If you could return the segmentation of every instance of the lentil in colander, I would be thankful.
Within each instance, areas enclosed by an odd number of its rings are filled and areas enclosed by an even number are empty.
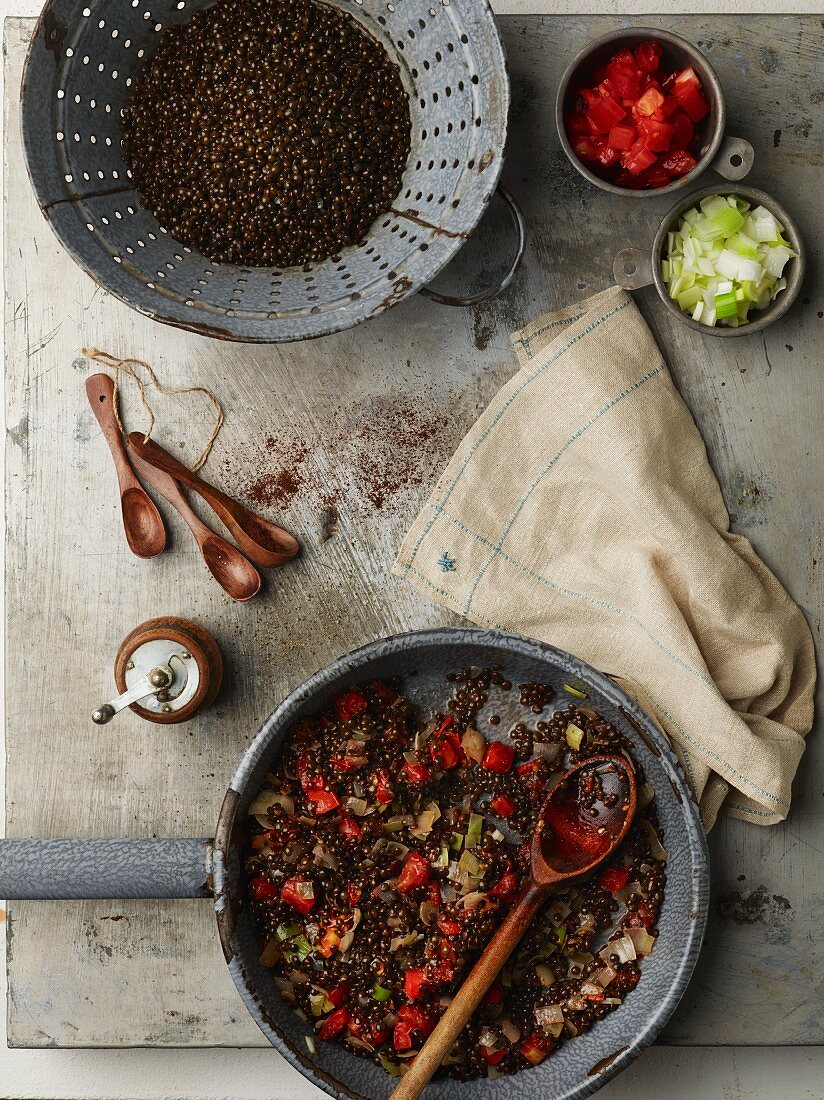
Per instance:
[[[261,934],[261,959],[283,994],[313,1030],[308,1039],[339,1041],[398,1076],[414,1057],[518,893],[528,869],[530,841],[549,780],[586,758],[606,753],[630,754],[631,742],[589,706],[569,704],[527,729],[525,718],[512,745],[478,730],[479,712],[494,692],[510,692],[513,686],[496,671],[475,669],[448,676],[454,688],[444,712],[422,723],[397,681],[375,681],[339,696],[326,713],[298,721],[279,762],[248,809],[249,836],[244,865],[252,913]],[[666,855],[658,836],[654,794],[635,761],[639,808],[625,840],[590,880],[549,898],[457,1041],[440,1072],[462,1079],[511,1073],[536,1063],[618,1007],[642,977],[638,961],[652,950],[663,893]],[[553,694],[548,686],[532,683],[520,686],[522,707],[532,715],[543,712]],[[596,802],[597,783],[588,772],[580,774],[581,794]]]
[[[189,24],[165,28],[159,50],[139,71],[130,101],[123,112],[123,156],[142,199],[173,238],[214,260],[246,265],[286,267],[320,261],[361,240],[376,217],[385,211],[398,193],[410,146],[410,117],[407,97],[398,69],[382,46],[347,15],[313,0],[222,0],[194,14]]]

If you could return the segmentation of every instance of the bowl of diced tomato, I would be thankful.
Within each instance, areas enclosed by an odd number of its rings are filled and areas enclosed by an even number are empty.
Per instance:
[[[723,92],[715,71],[702,53],[686,40],[670,32],[646,28],[614,31],[594,41],[573,60],[562,78],[556,101],[556,122],[562,146],[576,169],[592,183],[607,191],[642,197],[674,191],[692,180],[714,161],[723,140],[726,115]]]

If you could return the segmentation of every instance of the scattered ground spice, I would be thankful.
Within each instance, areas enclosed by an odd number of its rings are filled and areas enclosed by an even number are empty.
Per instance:
[[[251,478],[238,470],[231,458],[223,463],[227,483],[235,484],[252,506],[285,508],[298,499],[315,503],[320,514],[323,539],[331,537],[337,525],[340,498],[347,497],[374,511],[383,511],[397,494],[431,482],[455,446],[454,426],[434,401],[414,403],[406,396],[370,396],[349,406],[340,406],[323,426],[322,451],[336,455],[335,483],[331,485],[328,477],[314,459],[321,446],[316,426],[309,422],[292,425],[288,431],[267,438],[260,461]]]

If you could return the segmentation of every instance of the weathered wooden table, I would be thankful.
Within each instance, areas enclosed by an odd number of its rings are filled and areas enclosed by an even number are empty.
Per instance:
[[[334,656],[379,635],[445,622],[448,617],[387,572],[402,535],[460,437],[515,367],[506,334],[539,312],[609,285],[613,255],[621,246],[649,242],[667,201],[617,202],[588,186],[562,157],[551,116],[556,83],[569,55],[610,25],[604,18],[502,18],[512,75],[514,103],[506,178],[527,213],[531,237],[526,262],[510,291],[496,303],[465,311],[446,310],[418,297],[359,329],[309,344],[267,347],[221,344],[152,323],[105,294],[64,255],[32,199],[20,148],[17,94],[31,19],[6,22],[7,652],[7,831],[10,836],[208,835],[239,752],[283,693]],[[818,17],[656,18],[708,52],[727,90],[730,132],[749,138],[758,152],[751,179],[785,203],[806,233],[811,268],[801,301],[786,319],[759,337],[723,342],[692,332],[666,314],[648,290],[638,296],[705,438],[737,529],[749,536],[819,629],[822,493],[820,361],[824,338],[820,202],[824,183],[823,26]],[[209,903],[14,903],[9,910],[9,1042],[15,1046],[261,1045],[223,966]],[[822,1042],[820,939],[822,919],[822,743],[813,736],[796,785],[793,812],[785,825],[767,830],[725,820],[712,833],[715,897],[707,944],[690,990],[664,1038],[679,1044],[797,1044]],[[305,554],[291,566],[268,575],[265,592],[249,606],[233,605],[212,583],[176,516],[171,516],[172,550],[151,563],[132,558],[121,534],[111,461],[85,399],[82,346],[92,345],[149,359],[169,385],[195,381],[215,389],[229,415],[208,468],[213,478],[303,535]],[[148,726],[128,712],[103,730],[91,724],[88,712],[111,692],[113,656],[122,637],[140,621],[163,612],[195,617],[217,636],[230,666],[226,689],[213,712],[189,726]],[[194,400],[157,398],[159,439],[193,459],[208,432],[208,411]],[[509,241],[494,212],[444,280],[476,287],[487,281]]]

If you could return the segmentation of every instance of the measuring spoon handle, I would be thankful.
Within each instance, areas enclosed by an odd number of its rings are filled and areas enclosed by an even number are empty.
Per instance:
[[[129,488],[140,487],[130,462],[114,412],[114,384],[112,379],[104,373],[95,373],[86,380],[85,386],[88,399],[93,412],[101,428],[113,458],[122,496]]]

